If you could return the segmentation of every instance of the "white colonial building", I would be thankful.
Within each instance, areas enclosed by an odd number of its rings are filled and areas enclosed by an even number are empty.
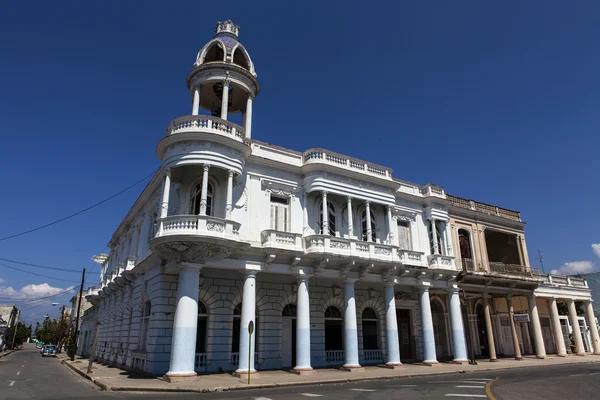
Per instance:
[[[80,353],[89,355],[99,325],[94,357],[102,362],[178,379],[206,372],[235,371],[239,374],[264,369],[283,369],[306,374],[316,367],[338,366],[353,372],[365,365],[380,364],[393,368],[408,360],[432,365],[441,361],[468,362],[468,343],[477,354],[496,359],[496,353],[521,355],[508,348],[514,343],[535,343],[534,355],[544,356],[545,325],[539,314],[555,316],[556,302],[545,308],[535,306],[543,297],[571,302],[592,300],[585,282],[539,275],[530,267],[519,213],[447,195],[441,186],[413,184],[393,177],[392,169],[322,149],[311,149],[301,153],[252,139],[252,108],[259,89],[254,63],[238,39],[238,27],[228,20],[217,24],[215,37],[201,49],[187,80],[192,102],[191,114],[172,121],[156,149],[162,165],[118,227],[108,245],[112,251],[103,262],[100,286],[89,289],[87,298],[95,305],[84,314],[79,343]],[[566,353],[559,322],[550,332],[546,349]],[[600,351],[596,326],[590,332],[593,350]],[[241,112],[241,125],[227,121]],[[583,353],[582,334],[578,335],[577,352]],[[504,336],[507,317],[510,332]]]

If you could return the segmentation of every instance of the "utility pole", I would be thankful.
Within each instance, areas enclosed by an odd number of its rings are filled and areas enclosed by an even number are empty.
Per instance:
[[[74,361],[75,354],[77,350],[77,343],[79,331],[79,324],[80,312],[81,302],[83,291],[85,276],[86,269],[84,268],[82,273],[82,277],[81,284],[79,292],[78,305],[77,309],[75,329],[73,338],[74,344],[74,351],[71,356],[71,361]]]
[[[538,255],[537,260],[539,260],[542,269],[542,273],[545,274],[544,266],[543,261],[543,257],[539,249],[538,250]]]

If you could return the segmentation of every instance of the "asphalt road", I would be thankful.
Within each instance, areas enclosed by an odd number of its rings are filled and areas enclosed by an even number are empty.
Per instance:
[[[195,393],[152,393],[104,392],[52,358],[42,358],[35,346],[30,345],[25,349],[14,353],[0,359],[0,400],[42,399],[156,399],[173,398],[177,400],[198,399],[222,400],[231,399],[278,400],[304,400],[312,398],[336,400],[343,399],[362,400],[465,399],[487,399],[486,385],[491,390],[491,394],[498,400],[525,399],[537,400],[590,399],[600,398],[600,364],[585,364],[474,373],[469,373],[340,384],[320,385],[201,394]]]

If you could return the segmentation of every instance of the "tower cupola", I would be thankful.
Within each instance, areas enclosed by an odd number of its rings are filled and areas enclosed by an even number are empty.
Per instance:
[[[253,62],[245,48],[239,41],[239,27],[230,20],[217,23],[213,39],[206,43],[198,53],[192,71],[188,74],[187,83],[193,101],[192,115],[199,115],[203,109],[212,116],[227,120],[229,114],[242,113],[242,124],[245,131],[245,135],[248,139],[251,133],[252,103],[259,90],[259,86]]]

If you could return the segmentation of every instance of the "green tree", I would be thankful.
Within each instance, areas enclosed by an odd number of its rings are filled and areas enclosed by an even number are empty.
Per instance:
[[[20,322],[15,326],[13,326],[8,329],[5,335],[5,337],[10,344],[12,348],[22,345],[31,335],[32,328],[31,325],[27,327],[24,323]],[[16,329],[16,335],[14,334]],[[14,337],[14,342],[12,341]]]

